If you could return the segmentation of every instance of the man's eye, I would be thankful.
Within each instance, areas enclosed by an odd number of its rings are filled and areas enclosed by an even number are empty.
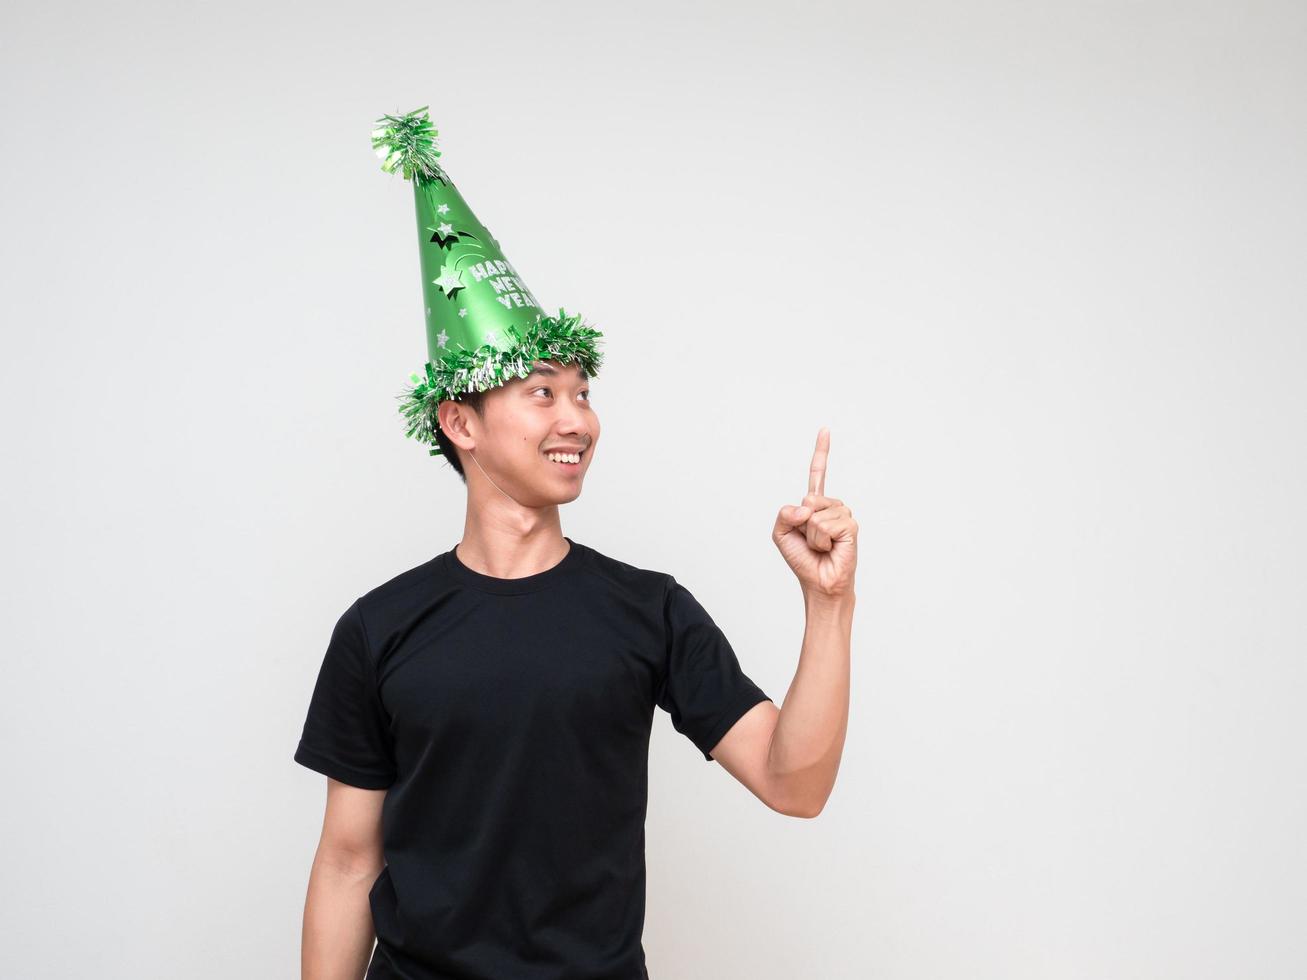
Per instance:
[[[585,395],[585,400],[588,401],[590,400],[590,390],[585,388],[581,393]]]
[[[548,392],[550,389],[547,387],[537,387],[539,388],[533,389],[533,393],[540,391]]]

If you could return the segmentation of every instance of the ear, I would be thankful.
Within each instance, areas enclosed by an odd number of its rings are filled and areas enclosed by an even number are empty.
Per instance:
[[[457,447],[465,451],[472,451],[476,449],[476,427],[479,420],[472,408],[451,399],[441,401],[437,408],[437,415],[440,427],[450,441]]]

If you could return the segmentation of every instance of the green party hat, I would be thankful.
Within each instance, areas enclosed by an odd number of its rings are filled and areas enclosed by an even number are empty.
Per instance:
[[[442,454],[436,441],[438,403],[472,391],[483,391],[529,375],[535,360],[577,361],[590,377],[596,376],[603,359],[596,340],[603,335],[560,308],[557,316],[547,315],[504,255],[496,239],[477,218],[440,165],[435,130],[425,107],[403,115],[380,117],[371,141],[387,173],[400,172],[414,187],[426,323],[428,358],[423,377],[412,373],[399,410],[407,422],[407,436],[429,444],[431,456]]]

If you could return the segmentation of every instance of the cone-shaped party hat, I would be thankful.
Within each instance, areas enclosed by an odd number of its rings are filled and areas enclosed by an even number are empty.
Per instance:
[[[483,391],[530,374],[534,360],[577,361],[590,377],[596,376],[603,357],[597,346],[602,333],[582,324],[580,315],[547,315],[502,252],[498,242],[473,213],[440,164],[434,127],[425,107],[403,115],[380,117],[371,141],[387,173],[400,172],[414,187],[426,323],[428,358],[423,377],[413,373],[399,409],[407,422],[407,435],[429,444],[430,455],[442,454],[436,441],[438,403],[469,392]]]

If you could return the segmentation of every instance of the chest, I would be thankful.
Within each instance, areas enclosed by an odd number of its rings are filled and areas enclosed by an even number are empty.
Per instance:
[[[588,609],[573,603],[564,613],[541,602],[455,604],[436,612],[394,641],[379,669],[379,692],[400,754],[409,755],[486,739],[511,740],[525,745],[564,742],[587,743],[647,738],[662,661],[661,625],[609,608]]]

